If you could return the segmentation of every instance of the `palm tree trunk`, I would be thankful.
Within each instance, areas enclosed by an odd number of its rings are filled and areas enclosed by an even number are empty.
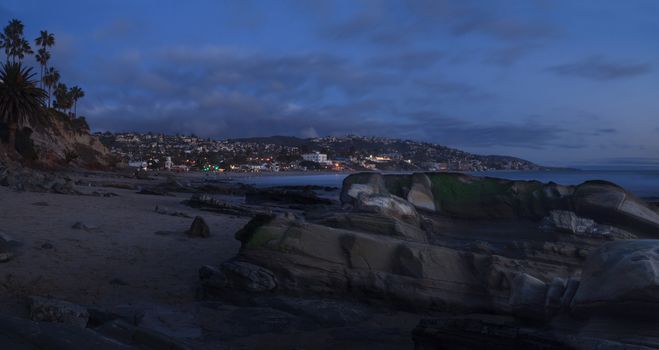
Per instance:
[[[77,100],[75,100],[74,103],[74,117],[78,116],[77,115]]]

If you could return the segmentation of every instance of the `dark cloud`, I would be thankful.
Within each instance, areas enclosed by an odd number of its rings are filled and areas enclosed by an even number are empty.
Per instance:
[[[121,18],[113,21],[107,25],[100,28],[93,33],[93,35],[96,40],[121,40],[132,36],[138,34],[146,28],[141,21],[125,18]]]
[[[586,145],[582,142],[575,142],[571,136],[570,130],[559,126],[534,123],[530,122],[521,124],[499,123],[488,124],[484,123],[476,123],[461,119],[439,115],[432,111],[423,111],[410,114],[411,118],[424,127],[413,129],[417,139],[433,140],[439,143],[473,147],[485,147],[500,146],[519,147],[535,149],[541,149],[549,147],[572,148],[580,148]]]
[[[651,65],[647,63],[638,63],[618,62],[612,61],[601,56],[593,56],[576,62],[558,65],[547,68],[547,70],[558,75],[575,77],[593,80],[602,81],[629,78],[649,73],[652,69]]]
[[[495,94],[486,91],[478,87],[463,83],[450,81],[423,79],[419,79],[414,82],[416,87],[415,91],[422,91],[428,97],[436,100],[448,98],[464,101],[466,100],[472,102],[495,98]]]
[[[425,70],[430,68],[439,62],[445,55],[439,51],[415,51],[411,52],[406,52],[395,55],[380,56],[369,60],[368,65],[369,67],[397,69],[404,70]]]

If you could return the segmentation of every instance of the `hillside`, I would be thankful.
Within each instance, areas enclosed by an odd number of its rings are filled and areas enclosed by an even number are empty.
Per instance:
[[[44,115],[31,125],[25,126],[18,131],[16,149],[26,164],[46,168],[57,168],[65,166],[71,166],[89,169],[104,169],[110,167],[114,164],[114,158],[105,146],[100,142],[98,138],[90,133],[89,127],[84,118],[73,118],[55,110],[51,109],[44,111]],[[6,141],[6,126],[0,123],[0,138]]]

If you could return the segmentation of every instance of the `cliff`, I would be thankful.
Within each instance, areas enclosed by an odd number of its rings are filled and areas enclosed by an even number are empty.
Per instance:
[[[16,149],[25,162],[34,166],[52,169],[67,166],[79,167],[89,169],[105,169],[113,166],[115,162],[114,158],[106,147],[94,136],[90,132],[89,127],[84,118],[72,118],[63,113],[52,110],[47,110],[39,121],[21,128],[17,134]],[[6,126],[0,123],[0,137],[6,139]]]

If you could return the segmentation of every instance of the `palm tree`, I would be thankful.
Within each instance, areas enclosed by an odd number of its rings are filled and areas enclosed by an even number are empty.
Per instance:
[[[44,76],[44,83],[47,88],[48,88],[47,92],[48,100],[48,106],[50,109],[51,105],[51,94],[52,88],[56,86],[60,79],[60,74],[55,68],[51,67],[46,71],[46,73]]]
[[[77,100],[85,96],[85,95],[84,91],[78,86],[74,86],[70,89],[69,94],[73,102],[74,114],[75,117],[77,114]]]
[[[58,83],[55,89],[54,94],[55,98],[54,107],[58,109],[63,112],[64,112],[72,107],[72,101],[71,96],[67,87],[65,83]]]
[[[50,33],[47,31],[40,31],[40,35],[35,40],[35,44],[42,47],[42,48],[46,48],[54,46],[55,42],[55,39],[54,34]]]
[[[36,82],[33,79],[35,74],[32,72],[32,68],[23,67],[20,62],[8,62],[4,64],[0,70],[0,119],[6,123],[9,131],[8,143],[13,151],[15,150],[16,142],[16,132],[19,125],[32,122],[38,117],[42,109],[46,95],[44,90],[36,86]]]
[[[40,68],[40,78],[41,88],[45,87],[44,86],[44,74],[47,68],[47,63],[50,58],[50,53],[43,47],[38,50],[38,52],[35,57],[36,59],[39,63],[41,67]]]
[[[32,54],[33,52],[28,41],[23,38],[24,24],[19,20],[13,18],[4,29],[2,34],[0,34],[0,39],[1,47],[4,48],[6,56],[6,62],[10,61],[14,62],[18,59],[19,63],[24,58],[26,54]]]
[[[50,33],[45,30],[42,31],[40,31],[40,35],[35,40],[36,45],[41,47],[37,56],[37,61],[41,64],[42,68],[42,77],[41,75],[42,83],[43,88],[43,72],[48,70],[47,63],[51,56],[49,51],[46,49],[55,45],[55,39],[54,34]]]

